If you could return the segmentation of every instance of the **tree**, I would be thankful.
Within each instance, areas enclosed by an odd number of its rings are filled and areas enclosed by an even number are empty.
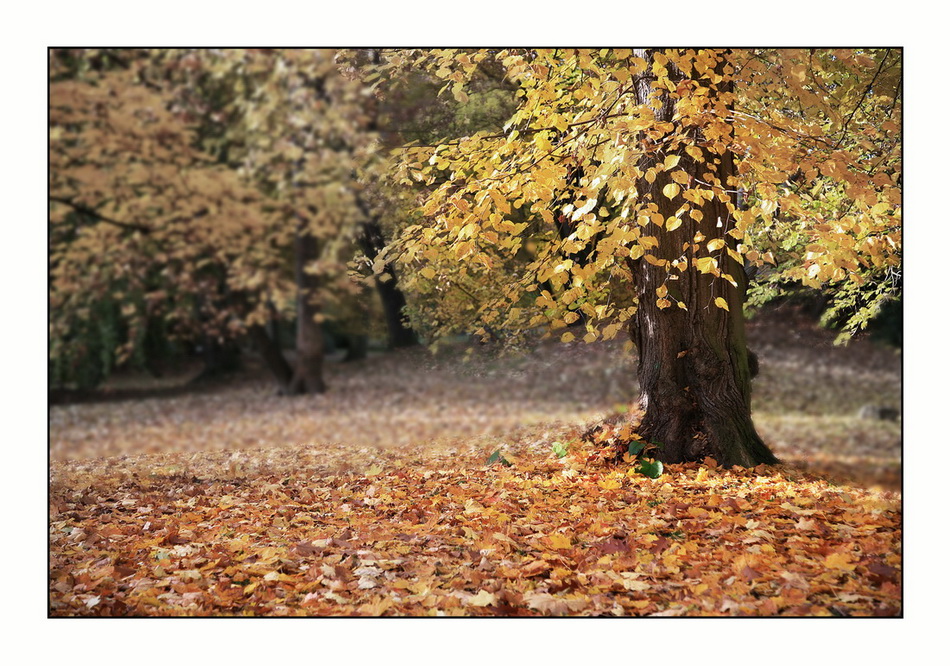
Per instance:
[[[358,169],[375,155],[375,136],[363,107],[371,97],[362,83],[341,73],[332,50],[233,50],[85,51],[54,53],[51,62],[51,260],[54,266],[51,298],[56,305],[52,333],[51,360],[71,352],[92,305],[110,294],[147,291],[148,312],[122,307],[129,334],[122,351],[127,357],[147,316],[175,323],[172,332],[208,339],[211,347],[250,333],[285,393],[322,392],[323,323],[337,303],[357,297],[362,290],[348,275],[347,263],[354,252],[363,215],[358,196]],[[297,354],[292,368],[265,328],[280,318],[297,320]],[[82,270],[95,257],[108,260],[99,270]]]
[[[241,260],[252,240],[261,238],[272,220],[261,214],[261,194],[197,147],[194,126],[172,111],[172,96],[139,69],[150,57],[145,51],[52,51],[50,71],[50,367],[82,364],[88,337],[84,332],[101,314],[103,302],[115,303],[116,317],[108,348],[103,350],[105,370],[132,357],[155,322],[162,322],[168,333],[184,339],[227,340],[240,334],[242,319],[253,314],[252,300],[235,298],[236,285],[245,284],[262,267],[251,257]],[[266,264],[274,254],[257,251]]]
[[[388,251],[410,270],[438,284],[493,280],[496,290],[467,313],[483,330],[522,330],[549,322],[555,330],[583,320],[586,342],[612,337],[625,327],[638,350],[642,415],[637,436],[658,446],[657,458],[666,462],[698,461],[709,455],[724,465],[770,463],[776,460],[756,432],[751,419],[751,378],[742,311],[748,285],[743,265],[781,264],[781,276],[815,287],[830,283],[848,284],[853,295],[900,266],[900,53],[892,50],[856,49],[828,51],[575,49],[472,51],[452,50],[387,52],[385,72],[420,66],[442,78],[457,99],[465,99],[468,82],[486,67],[503,67],[507,79],[519,85],[520,105],[501,132],[480,132],[457,140],[407,147],[399,175],[404,183],[421,183],[430,188],[422,212],[429,217],[407,229]],[[881,304],[872,297],[854,305],[860,310],[852,331]],[[788,228],[795,228],[793,243],[782,239]],[[872,289],[893,293],[894,283]]]
[[[403,187],[387,177],[392,165],[389,160],[376,159],[371,177],[363,179],[374,185],[361,189],[361,200],[367,210],[361,244],[365,256],[374,267],[375,283],[386,309],[386,319],[391,328],[402,327],[402,339],[415,339],[417,333],[432,342],[450,331],[445,326],[460,320],[459,309],[479,308],[481,295],[494,287],[488,276],[455,284],[435,284],[426,277],[431,268],[426,268],[421,276],[414,271],[396,274],[395,262],[385,259],[384,246],[419,217],[418,202],[423,193],[418,182],[412,187]],[[515,87],[505,80],[499,67],[481,72],[470,82],[466,96],[460,100],[437,96],[441,81],[424,70],[415,68],[391,77],[382,76],[382,58],[378,49],[367,52],[353,52],[348,59],[377,92],[373,108],[373,128],[379,135],[384,155],[411,141],[435,142],[452,140],[480,131],[498,131],[517,106],[514,99]],[[405,324],[406,318],[412,321],[411,331]],[[462,325],[456,332],[467,332]],[[499,271],[496,278],[505,279]]]

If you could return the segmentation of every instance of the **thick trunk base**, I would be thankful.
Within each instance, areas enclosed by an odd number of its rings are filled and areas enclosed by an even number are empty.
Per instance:
[[[318,369],[313,368],[314,362],[312,358],[306,368],[298,366],[291,381],[282,392],[282,394],[291,396],[309,394],[318,394],[323,393],[328,389],[322,377],[322,372]]]
[[[725,467],[736,465],[748,467],[779,462],[756,433],[751,414],[751,381],[758,368],[758,360],[746,347],[740,301],[735,303],[736,313],[714,308],[698,308],[692,312],[661,310],[648,301],[642,303],[636,318],[635,340],[640,352],[638,375],[641,389],[640,404],[643,414],[635,433],[641,438],[657,447],[656,458],[666,463],[697,462],[709,456]]]
[[[656,459],[666,463],[700,462],[709,456],[725,467],[733,466],[752,467],[761,464],[775,464],[779,461],[759,437],[749,417],[742,415],[704,414],[694,407],[676,415],[651,413],[648,409],[636,431],[640,438],[657,446]]]

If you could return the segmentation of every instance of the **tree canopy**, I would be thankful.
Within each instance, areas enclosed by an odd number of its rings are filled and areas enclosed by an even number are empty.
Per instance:
[[[297,286],[291,258],[293,238],[302,230],[321,245],[306,270],[320,280],[308,297],[321,301],[324,318],[329,306],[351,297],[362,288],[346,274],[359,224],[365,218],[357,202],[362,168],[371,161],[375,139],[363,110],[370,91],[338,68],[331,50],[54,50],[51,55],[50,161],[51,359],[65,377],[89,350],[84,329],[103,302],[114,302],[121,330],[110,337],[121,363],[141,344],[149,319],[162,321],[168,335],[233,339],[276,316],[294,319]]]
[[[446,89],[463,102],[471,82],[487,67],[502,67],[505,79],[517,85],[519,106],[501,132],[483,132],[450,141],[406,147],[400,173],[404,183],[425,183],[429,188],[423,210],[429,221],[406,229],[397,247],[404,261],[424,266],[417,275],[451,288],[451,282],[491,284],[491,295],[470,315],[483,326],[519,329],[552,323],[557,329],[584,317],[587,341],[615,336],[636,310],[627,259],[641,259],[664,269],[669,278],[654,291],[658,308],[687,306],[670,293],[672,282],[691,269],[739,286],[740,276],[725,268],[728,260],[765,269],[763,283],[771,288],[789,282],[832,289],[837,307],[847,311],[846,334],[860,330],[886,299],[900,292],[901,230],[901,52],[893,49],[708,50],[670,49],[648,53],[629,49],[442,50],[388,52],[389,72],[421,67],[446,81]],[[715,223],[724,232],[718,238],[691,233],[690,243],[666,258],[656,251],[666,234],[701,222],[703,203],[721,200],[729,213]],[[727,153],[735,159],[736,172],[723,177],[716,171]],[[675,103],[675,117],[662,119],[656,112],[665,98]],[[641,190],[662,175],[666,182],[656,196]],[[708,306],[728,307],[724,297],[708,298]],[[674,210],[662,215],[660,205],[672,202]]]

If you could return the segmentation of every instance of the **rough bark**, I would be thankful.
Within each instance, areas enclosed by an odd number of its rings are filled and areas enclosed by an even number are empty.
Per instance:
[[[708,456],[727,466],[778,462],[756,432],[751,416],[751,371],[742,309],[747,281],[741,266],[722,251],[708,252],[707,242],[720,237],[733,250],[738,242],[727,233],[732,221],[727,205],[718,195],[727,196],[735,165],[731,153],[720,155],[705,150],[702,161],[683,155],[678,166],[694,178],[710,184],[716,178],[726,188],[716,188],[717,196],[703,205],[701,222],[684,215],[680,228],[656,233],[661,245],[652,252],[655,257],[670,260],[715,256],[722,271],[738,282],[738,288],[721,279],[690,268],[683,272],[653,265],[644,259],[628,260],[637,285],[638,310],[631,324],[631,337],[639,351],[640,402],[644,412],[638,434],[659,446],[658,459],[671,463],[701,460]],[[638,185],[639,196],[656,204],[664,219],[675,215],[684,201],[679,195],[671,200],[662,194],[663,187],[672,182],[669,172],[661,170],[652,184],[643,179]],[[674,122],[675,101],[665,93],[656,112],[659,121]],[[686,304],[686,311],[674,305],[659,308],[656,289],[665,285],[671,297]],[[648,80],[642,80],[636,90],[640,104],[650,104],[653,89]],[[647,149],[639,166],[644,172],[666,156]],[[714,305],[718,297],[725,299],[728,311]],[[698,233],[704,240],[695,242]],[[649,63],[651,54],[644,52]]]
[[[290,395],[321,393],[327,389],[323,377],[324,347],[324,333],[321,325],[316,319],[320,312],[320,306],[317,300],[318,276],[308,273],[306,268],[319,257],[319,245],[317,239],[307,231],[303,220],[298,225],[295,235],[294,244],[295,278],[297,289],[297,316],[296,357],[292,376],[285,392]]]

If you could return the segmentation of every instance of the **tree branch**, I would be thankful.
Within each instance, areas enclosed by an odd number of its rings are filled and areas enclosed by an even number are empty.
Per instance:
[[[884,65],[890,53],[890,49],[887,49],[882,59],[878,69],[871,81],[866,88],[864,92],[842,128],[842,132],[841,136],[833,149],[837,149],[842,143],[846,137],[848,127],[856,113],[861,107],[865,99],[872,89],[878,77],[883,70]]]
[[[138,231],[146,235],[151,233],[152,229],[146,226],[137,224],[124,222],[110,218],[87,206],[75,202],[70,199],[64,197],[50,196],[49,201],[60,203],[68,206],[80,214],[92,217],[102,222],[132,231]]]

